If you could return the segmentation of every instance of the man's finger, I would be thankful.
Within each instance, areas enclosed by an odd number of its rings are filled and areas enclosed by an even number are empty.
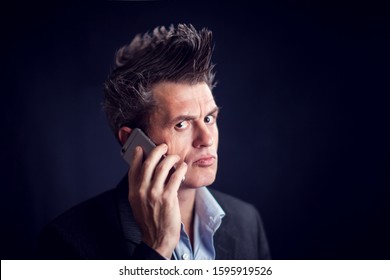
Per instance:
[[[151,184],[150,183],[153,177],[154,171],[157,165],[160,161],[162,157],[167,153],[168,147],[166,144],[161,144],[152,150],[151,152],[143,163],[141,171],[142,177],[142,182],[140,187],[143,188],[149,188]]]
[[[155,170],[155,171],[153,179],[153,187],[155,188],[159,188],[161,191],[164,186],[171,171],[174,167],[176,163],[180,161],[180,157],[177,155],[168,155],[159,163]]]
[[[187,171],[188,166],[187,165],[185,162],[182,162],[176,169],[176,170],[171,176],[166,186],[165,187],[165,191],[174,193],[178,193],[177,192],[180,186],[183,181],[183,178],[185,178],[185,175]]]

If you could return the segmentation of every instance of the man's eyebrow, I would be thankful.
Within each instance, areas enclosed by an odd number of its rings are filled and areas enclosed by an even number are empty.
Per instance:
[[[218,114],[221,108],[217,106],[215,108],[210,111],[207,115],[207,116],[211,115]]]
[[[180,115],[170,120],[169,119],[166,123],[166,125],[170,126],[171,125],[178,123],[182,121],[189,121],[194,120],[198,117],[195,115]],[[214,108],[205,115],[207,116],[212,115],[218,113],[220,110],[221,109],[217,106]]]

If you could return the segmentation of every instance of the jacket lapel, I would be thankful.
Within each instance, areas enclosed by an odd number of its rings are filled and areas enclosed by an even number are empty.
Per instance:
[[[222,221],[221,227],[218,229],[214,237],[214,241],[216,254],[216,259],[219,260],[229,260],[234,259],[235,246],[236,246],[235,238],[228,232],[227,228],[222,225],[224,225],[224,221]]]

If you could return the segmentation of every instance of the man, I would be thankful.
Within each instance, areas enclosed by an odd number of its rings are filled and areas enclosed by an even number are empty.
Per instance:
[[[211,61],[212,49],[211,32],[205,29],[198,31],[191,25],[180,24],[167,29],[158,26],[151,34],[137,35],[129,45],[120,49],[116,55],[116,67],[106,81],[104,107],[109,122],[121,145],[125,143],[134,128],[141,128],[157,146],[146,156],[141,146],[135,149],[128,173],[115,190],[111,190],[72,209],[58,218],[45,229],[41,239],[40,252],[42,258],[131,259],[269,259],[269,251],[263,227],[258,213],[253,206],[225,194],[206,188],[215,181],[218,158],[217,151],[219,138],[217,125],[218,109],[212,94],[214,75]]]

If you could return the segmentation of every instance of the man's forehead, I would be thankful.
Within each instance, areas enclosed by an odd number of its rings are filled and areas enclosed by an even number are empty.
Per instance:
[[[153,88],[153,92],[154,98],[156,102],[158,107],[174,107],[189,106],[197,104],[205,106],[208,105],[215,106],[215,101],[210,89],[206,83],[201,83],[193,85],[187,84],[171,83],[166,82],[157,85]]]
[[[215,109],[216,105],[214,98],[207,84],[201,83],[193,85],[172,83],[164,83],[154,88],[153,92],[157,107],[155,113],[166,118],[174,118],[178,115],[197,115],[202,113],[202,111],[207,111]]]

